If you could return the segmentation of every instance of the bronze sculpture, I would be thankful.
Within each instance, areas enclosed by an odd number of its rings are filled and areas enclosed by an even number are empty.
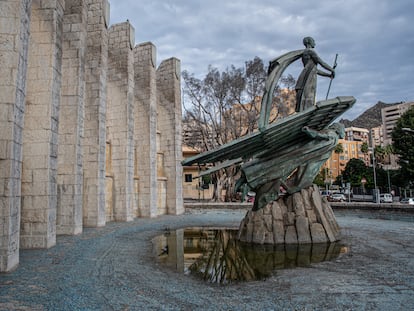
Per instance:
[[[276,157],[271,155],[267,157],[256,158],[242,164],[242,176],[239,180],[236,187],[244,183],[256,191],[256,198],[253,210],[261,209],[268,203],[279,198],[279,194],[292,194],[299,191],[303,188],[311,186],[315,177],[323,164],[330,156],[331,152],[338,142],[338,138],[344,138],[344,128],[342,124],[336,123],[320,131],[313,130],[306,126],[301,129],[309,139],[303,139],[296,144],[285,149],[278,153]]]
[[[202,174],[208,174],[224,167],[236,164],[241,164],[242,176],[236,185],[236,189],[244,184],[257,193],[253,210],[257,210],[264,207],[270,202],[278,199],[281,194],[292,194],[312,185],[313,180],[323,164],[329,157],[339,138],[343,138],[344,132],[343,126],[336,124],[330,125],[336,118],[355,103],[355,99],[351,96],[342,96],[315,103],[316,79],[317,74],[333,78],[335,74],[334,69],[322,61],[313,49],[315,45],[314,41],[310,36],[303,39],[306,49],[289,52],[271,61],[269,65],[268,76],[265,86],[258,125],[259,131],[231,142],[218,148],[184,160],[183,165],[190,165],[194,163],[219,163],[216,167]],[[274,91],[283,73],[288,66],[302,57],[304,68],[296,84],[296,113],[269,125],[269,117],[271,109]],[[317,68],[318,63],[331,73],[323,72]]]
[[[318,75],[329,77],[332,79],[335,77],[335,73],[334,69],[322,60],[317,54],[314,50],[315,44],[315,40],[311,37],[306,37],[303,39],[303,43],[306,47],[302,55],[302,61],[304,68],[299,76],[295,87],[296,93],[296,112],[304,110],[311,106],[315,103],[316,92],[317,76]],[[318,69],[317,65],[320,65],[327,70],[331,72],[328,73]]]

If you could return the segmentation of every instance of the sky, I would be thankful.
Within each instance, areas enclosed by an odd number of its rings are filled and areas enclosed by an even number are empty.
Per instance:
[[[352,120],[379,101],[390,103],[414,101],[414,1],[409,0],[229,0],[111,0],[110,24],[124,22],[128,19],[135,29],[135,44],[150,41],[157,47],[157,63],[172,56],[181,60],[181,71],[185,70],[201,79],[207,74],[209,65],[223,71],[232,65],[238,68],[244,66],[245,62],[259,56],[267,66],[269,61],[287,52],[304,48],[302,41],[305,36],[314,37],[316,44],[315,51],[327,63],[332,65],[336,54],[338,54],[336,76],[331,85],[329,97],[342,96],[353,96],[358,100],[353,108],[347,111],[342,117]],[[317,99],[325,99],[329,83],[329,78],[319,77]],[[298,72],[300,63],[289,72],[295,76]]]

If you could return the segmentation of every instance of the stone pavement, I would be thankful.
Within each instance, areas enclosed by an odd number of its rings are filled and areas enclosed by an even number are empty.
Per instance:
[[[280,270],[266,280],[232,284],[226,286],[206,283],[195,278],[183,275],[160,266],[153,260],[151,238],[163,232],[165,228],[175,229],[190,226],[237,227],[247,210],[192,209],[182,216],[163,216],[153,219],[138,219],[128,223],[111,223],[102,228],[88,229],[78,236],[60,236],[56,246],[48,250],[22,250],[20,265],[14,272],[0,275],[0,310],[409,310],[414,308],[414,228],[414,222],[397,220],[370,219],[354,212],[350,214],[343,210],[335,211],[348,252],[334,260],[311,265],[311,267]]]

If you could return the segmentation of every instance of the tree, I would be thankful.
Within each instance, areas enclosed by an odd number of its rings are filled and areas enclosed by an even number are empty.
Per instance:
[[[258,56],[252,60],[246,61],[244,68],[237,68],[232,65],[222,72],[216,68],[209,66],[207,75],[201,80],[186,71],[182,73],[184,84],[184,115],[183,126],[191,136],[186,139],[186,143],[197,148],[202,152],[214,149],[220,146],[254,131],[257,129],[257,123],[260,113],[261,100],[267,75],[267,71],[262,61]],[[212,176],[212,181],[214,185],[214,200],[221,200],[221,190],[226,189],[226,201],[231,200],[233,195],[234,179],[239,170],[235,167],[231,167],[217,171]],[[276,107],[273,111],[271,121],[276,119],[281,115],[287,115],[287,100],[280,95],[293,91],[289,89],[293,84],[291,76],[281,81],[288,86],[288,90],[283,92],[281,88],[277,88],[274,101]]]
[[[412,107],[404,113],[397,122],[392,132],[393,148],[395,153],[399,155],[399,160],[398,162],[401,167],[401,174],[403,178],[406,185],[412,184],[414,181],[414,114],[414,107]]]
[[[369,151],[369,147],[367,142],[363,142],[360,149],[362,153],[366,155],[366,153],[367,155]]]
[[[193,134],[192,138],[187,143],[203,151],[211,150],[229,141],[241,136],[243,131],[242,127],[238,125],[241,121],[231,108],[234,103],[240,103],[246,86],[246,81],[242,69],[232,66],[223,72],[219,72],[217,68],[210,67],[206,76],[202,81],[185,71],[182,74],[185,85],[184,91],[187,101],[184,105],[185,114],[183,123],[187,130]],[[212,175],[212,180],[214,187],[214,200],[221,200],[221,191],[223,187],[227,186],[227,193],[230,195],[233,183],[225,178],[227,177],[232,178],[237,172],[236,168],[230,167],[225,170],[225,172],[220,171]]]
[[[375,159],[376,164],[383,163],[384,161],[385,153],[385,149],[381,146],[378,145],[374,147],[374,151]]]
[[[356,187],[361,186],[361,181],[362,177],[366,178],[368,183],[369,183],[371,178],[368,176],[371,176],[370,172],[369,172],[367,167],[363,161],[359,159],[353,158],[347,163],[347,164],[342,174],[343,180],[345,182],[350,182],[352,187]]]
[[[320,170],[318,174],[316,175],[314,180],[313,183],[317,185],[319,187],[323,187],[325,184],[325,174],[326,176],[325,170]]]

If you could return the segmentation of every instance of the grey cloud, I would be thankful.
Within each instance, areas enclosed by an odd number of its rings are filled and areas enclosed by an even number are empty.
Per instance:
[[[223,1],[211,0],[207,1],[193,0],[159,0],[145,1],[119,0],[111,2],[111,23],[121,22],[129,19],[136,29],[136,42],[151,41],[157,46],[159,60],[173,56],[181,58],[182,68],[203,78],[210,64],[222,70],[233,64],[237,67],[243,66],[244,62],[258,55],[266,63],[271,59],[285,52],[303,47],[301,41],[304,36],[310,35],[315,37],[317,53],[327,62],[332,63],[335,53],[339,53],[337,76],[332,85],[331,95],[354,95],[357,99],[357,105],[346,116],[352,119],[358,113],[379,101],[390,102],[414,100],[414,89],[412,79],[414,59],[414,28],[411,24],[414,16],[414,3],[410,0],[391,1],[387,0],[318,0],[312,1],[284,0],[276,1],[272,0],[250,1],[241,0]],[[319,93],[318,98],[324,98],[329,80],[322,78],[318,87]]]

